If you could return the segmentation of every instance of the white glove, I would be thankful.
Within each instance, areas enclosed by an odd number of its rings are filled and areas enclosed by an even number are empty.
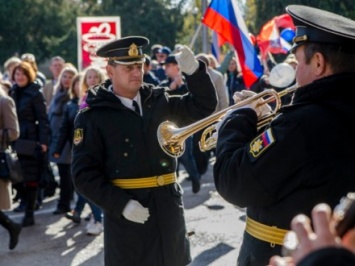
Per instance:
[[[272,109],[271,108],[268,104],[261,104],[262,100],[263,101],[260,97],[259,99],[251,102],[250,103],[236,109],[250,108],[254,110],[259,118],[263,117],[271,112]],[[235,103],[237,103],[241,101],[256,95],[258,94],[254,92],[249,90],[243,90],[240,92],[236,92],[233,96]]]
[[[198,69],[199,65],[199,64],[194,55],[194,54],[190,48],[185,45],[184,45],[180,47],[179,51],[175,56],[176,60],[178,63],[180,70],[188,75],[191,75]]]
[[[122,213],[124,217],[128,220],[138,223],[140,223],[144,224],[148,219],[150,215],[149,213],[149,209],[142,206],[138,201],[134,200],[129,200]]]

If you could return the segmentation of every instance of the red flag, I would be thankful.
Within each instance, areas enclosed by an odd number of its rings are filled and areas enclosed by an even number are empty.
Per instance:
[[[291,16],[288,14],[284,14],[279,16],[274,17],[275,21],[276,24],[278,28],[290,28],[294,30],[295,30],[295,27],[292,20]]]
[[[292,19],[289,14],[282,14],[284,15],[277,16],[270,20],[265,24],[263,26],[260,31],[259,35],[257,37],[257,43],[260,49],[261,55],[264,60],[268,52],[275,53],[275,54],[280,53],[287,53],[291,46],[285,41],[280,38],[280,33],[279,28],[288,28],[295,29]]]

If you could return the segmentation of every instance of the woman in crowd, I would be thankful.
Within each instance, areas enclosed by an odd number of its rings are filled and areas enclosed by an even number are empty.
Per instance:
[[[20,58],[16,56],[12,56],[5,61],[4,66],[4,70],[3,81],[9,81],[12,86],[14,82],[12,79],[12,73],[14,68],[17,64],[21,62],[21,60]]]
[[[0,139],[4,138],[4,134],[7,134],[6,138],[9,142],[16,140],[19,136],[19,127],[17,115],[14,101],[8,95],[2,87],[0,81]],[[9,245],[9,249],[14,249],[18,242],[19,235],[21,231],[21,226],[13,221],[3,212],[1,210],[11,209],[12,205],[11,182],[1,179],[0,180],[0,223],[9,233],[10,238]],[[1,143],[3,149],[7,148],[8,143]],[[7,132],[5,133],[5,128]]]
[[[79,102],[80,109],[87,107],[86,101],[87,93],[88,89],[93,86],[97,84],[99,84],[105,81],[106,77],[104,71],[97,67],[93,66],[89,66],[83,71],[83,75],[81,79],[80,84],[81,89],[80,94],[81,96]]]
[[[24,182],[18,186],[24,189],[21,202],[25,207],[25,215],[22,222],[22,226],[31,226],[35,224],[34,216],[34,212],[37,196],[39,184],[41,180],[41,168],[42,156],[47,152],[49,139],[49,125],[46,113],[46,107],[43,95],[40,90],[41,87],[35,82],[36,74],[31,65],[27,62],[20,62],[13,70],[12,78],[15,83],[10,90],[10,95],[13,99],[16,105],[17,114],[20,128],[20,135],[19,139],[32,141],[38,143],[37,148],[31,156],[23,155],[18,152],[19,160],[23,169],[24,175]]]
[[[74,77],[78,72],[74,66],[70,65],[66,65],[62,70],[57,83],[54,88],[55,92],[48,111],[48,118],[50,123],[51,135],[49,150],[49,158],[50,162],[56,163],[58,169],[60,181],[60,192],[57,207],[53,214],[64,214],[71,210],[70,205],[73,195],[74,190],[71,178],[71,149],[70,140],[67,140],[61,153],[58,158],[52,157],[60,136],[60,127],[65,107],[70,99],[69,94],[69,88]]]
[[[35,55],[30,53],[25,53],[21,55],[21,60],[29,63],[33,68],[36,74],[36,77],[35,82],[39,84],[42,88],[45,85],[46,81],[46,77],[39,69],[37,64]]]
[[[241,71],[238,70],[238,68],[237,59],[234,57],[230,60],[229,65],[226,73],[227,75],[227,80],[226,82],[227,88],[229,95],[229,105],[233,105],[234,103],[233,96],[235,92],[240,91],[246,89]]]
[[[70,100],[66,106],[64,112],[61,123],[60,129],[60,133],[58,141],[53,155],[55,158],[59,158],[64,147],[66,142],[69,141],[72,143],[73,135],[74,120],[79,109],[80,87],[80,80],[83,74],[79,73],[73,79],[69,90]],[[102,212],[100,208],[88,201],[82,196],[77,192],[78,198],[74,210],[67,212],[65,216],[69,219],[76,223],[81,223],[81,214],[84,208],[86,203],[88,203],[92,211],[94,219],[98,223],[90,222],[86,228],[89,235],[97,235],[101,233],[103,229],[102,224]]]

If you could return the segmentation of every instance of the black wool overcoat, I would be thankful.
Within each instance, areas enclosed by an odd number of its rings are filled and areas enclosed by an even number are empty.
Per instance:
[[[111,181],[118,178],[127,179],[154,176],[176,172],[176,159],[167,155],[161,148],[157,139],[157,128],[163,122],[169,120],[177,123],[181,126],[186,125],[210,115],[215,109],[217,102],[215,90],[204,64],[200,62],[199,70],[194,74],[186,77],[190,93],[183,96],[170,96],[165,92],[166,88],[159,88],[149,84],[143,84],[139,91],[143,110],[143,116],[124,106],[118,97],[113,94],[110,88],[111,84],[109,80],[89,91],[87,101],[89,107],[80,111],[75,121],[72,169],[74,184],[77,190],[84,196],[104,210],[104,230],[105,266],[129,265],[134,266],[180,266],[187,265],[191,260],[188,235],[185,223],[182,189],[178,183],[152,188],[130,189],[122,189],[113,185]],[[149,209],[150,216],[147,222],[143,224],[135,223],[124,218],[121,213],[130,199],[136,200]]]

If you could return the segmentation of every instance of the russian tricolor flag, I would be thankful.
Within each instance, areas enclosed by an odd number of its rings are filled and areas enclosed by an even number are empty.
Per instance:
[[[263,73],[263,69],[254,47],[250,39],[248,31],[246,27],[245,22],[237,5],[237,0],[212,0],[206,11],[202,20],[203,23],[218,33],[219,37],[228,42],[235,48],[241,67],[245,85],[249,88],[254,84]]]
[[[285,54],[291,49],[291,45],[285,40],[280,36],[279,28],[288,28],[295,29],[291,16],[287,14],[283,14],[273,18],[263,25],[257,38],[257,42],[261,52],[262,59],[265,59],[269,52],[274,54],[281,53]]]
[[[212,53],[218,61],[219,63],[220,57],[220,45],[218,41],[218,32],[217,34],[214,30],[212,33],[212,38],[211,51]]]

